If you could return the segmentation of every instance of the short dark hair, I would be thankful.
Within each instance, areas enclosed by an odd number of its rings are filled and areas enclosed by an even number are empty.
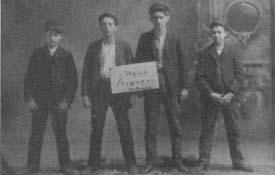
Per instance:
[[[156,12],[162,12],[166,15],[168,15],[170,10],[169,10],[168,6],[164,5],[166,4],[157,3],[153,3],[155,4],[151,5],[151,7],[150,7],[148,12],[150,15],[151,16]]]
[[[63,33],[63,27],[61,23],[55,20],[51,19],[50,19],[46,21],[45,24],[45,32],[52,31],[54,31],[58,33]]]
[[[100,24],[103,19],[106,18],[110,18],[114,20],[115,25],[118,25],[118,18],[114,15],[110,13],[104,13],[100,15],[98,19],[99,23]]]
[[[228,30],[227,26],[223,23],[218,21],[214,21],[210,24],[210,28],[211,30],[215,27],[219,27],[217,26],[223,27],[226,32]]]

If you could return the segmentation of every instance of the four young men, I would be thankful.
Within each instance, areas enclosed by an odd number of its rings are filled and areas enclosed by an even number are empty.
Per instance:
[[[146,165],[141,172],[148,173],[155,169],[157,163],[156,138],[161,104],[164,105],[170,131],[172,147],[172,158],[179,171],[184,172],[189,170],[182,162],[181,154],[182,142],[182,130],[180,101],[186,99],[188,95],[187,85],[184,78],[184,62],[180,39],[166,28],[169,18],[169,9],[165,4],[156,3],[151,6],[149,10],[150,19],[154,29],[141,35],[138,44],[135,59],[129,45],[126,41],[117,38],[116,33],[118,29],[118,19],[110,13],[105,13],[99,16],[99,26],[102,33],[102,38],[90,44],[86,54],[82,73],[81,90],[84,107],[91,108],[91,119],[92,129],[90,137],[90,149],[87,174],[100,168],[100,160],[103,132],[108,106],[112,108],[116,120],[124,158],[128,168],[128,173],[138,173],[140,169],[137,168],[133,141],[129,119],[128,111],[131,107],[130,93],[112,94],[110,84],[110,71],[113,67],[126,64],[156,61],[160,88],[143,92],[144,99],[145,123],[146,129],[145,133]],[[59,46],[62,36],[62,30],[60,24],[50,20],[46,25],[46,45],[35,50],[30,59],[25,78],[25,99],[33,115],[32,120],[32,129],[29,144],[28,164],[27,173],[38,172],[43,137],[48,115],[52,114],[53,127],[56,138],[58,155],[61,171],[65,173],[73,173],[69,152],[68,140],[66,134],[67,111],[72,103],[77,87],[77,74],[72,54]],[[244,159],[240,151],[240,142],[235,113],[239,90],[242,83],[242,69],[235,52],[228,49],[224,42],[226,35],[226,28],[222,22],[215,22],[210,25],[214,43],[200,53],[195,80],[201,93],[202,113],[202,127],[199,151],[200,158],[197,170],[206,170],[209,164],[211,148],[211,143],[218,110],[222,110],[228,135],[230,153],[232,158],[233,168],[246,171],[252,171],[252,168],[244,163]]]

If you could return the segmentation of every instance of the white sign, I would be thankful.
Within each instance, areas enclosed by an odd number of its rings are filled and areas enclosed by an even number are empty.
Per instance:
[[[152,89],[158,89],[159,87],[158,75],[157,70],[156,62],[148,62],[144,63],[140,63],[119,66],[112,68],[112,69],[110,73],[112,94],[130,92],[147,90]]]

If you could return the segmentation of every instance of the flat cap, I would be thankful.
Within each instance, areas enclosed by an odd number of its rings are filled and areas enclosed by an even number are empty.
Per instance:
[[[212,28],[217,26],[221,26],[226,30],[228,30],[228,28],[225,22],[224,21],[224,20],[219,19],[215,19],[211,22],[210,27],[211,30]]]
[[[45,23],[45,32],[52,31],[54,31],[58,33],[62,33],[63,32],[63,28],[62,24],[55,20],[47,20]]]
[[[149,9],[149,14],[151,15],[156,12],[160,12],[158,11],[163,12],[169,12],[169,10],[168,6],[164,5],[166,4],[158,3],[154,3]]]

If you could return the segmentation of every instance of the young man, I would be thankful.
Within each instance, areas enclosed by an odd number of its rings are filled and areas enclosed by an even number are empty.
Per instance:
[[[72,173],[72,168],[69,153],[69,149],[68,140],[66,134],[67,112],[73,100],[77,87],[77,73],[72,54],[68,51],[59,46],[62,39],[62,25],[55,21],[47,21],[45,27],[45,37],[46,43],[45,45],[34,50],[29,62],[25,77],[24,97],[32,113],[32,128],[29,143],[28,164],[27,173],[34,173],[39,171],[40,158],[43,138],[49,113],[52,115],[52,125],[56,140],[57,149],[59,162],[61,171],[65,173]]]
[[[81,93],[83,98],[84,106],[91,109],[92,121],[92,129],[90,137],[90,150],[87,171],[94,171],[100,168],[100,158],[102,145],[103,129],[105,124],[106,114],[109,106],[112,108],[114,116],[116,120],[122,148],[122,152],[128,167],[128,173],[137,173],[138,171],[136,164],[136,160],[135,156],[134,147],[129,120],[128,111],[131,106],[129,96],[130,94],[126,93],[118,94],[112,94],[110,82],[110,70],[116,66],[128,64],[132,62],[133,57],[131,49],[127,42],[116,38],[116,33],[118,29],[118,21],[117,17],[109,13],[104,13],[99,16],[99,26],[102,33],[102,38],[90,44],[85,58],[82,79],[82,89]]]
[[[182,136],[182,127],[181,118],[182,118],[179,104],[179,100],[187,97],[188,93],[186,89],[186,84],[184,83],[183,58],[182,50],[179,38],[174,34],[167,30],[166,26],[169,20],[169,9],[165,4],[155,3],[149,9],[150,19],[153,25],[153,30],[142,34],[139,40],[136,55],[135,62],[147,62],[156,61],[157,63],[158,74],[160,89],[147,91],[144,92],[145,100],[144,98],[145,121],[146,126],[145,137],[146,156],[147,164],[144,168],[143,173],[148,173],[155,169],[157,160],[156,141],[160,110],[160,106],[163,102],[166,112],[170,131],[172,146],[172,156],[179,170],[183,172],[188,170],[182,163],[181,158]]]
[[[239,93],[242,85],[243,77],[242,67],[235,51],[229,48],[229,46],[224,42],[227,35],[227,31],[225,25],[220,21],[214,21],[210,26],[210,28],[212,33],[213,43],[199,54],[199,60],[195,80],[199,89],[201,94],[202,114],[202,126],[200,139],[199,152],[200,159],[199,160],[199,165],[196,169],[202,170],[206,170],[209,165],[211,149],[212,149],[212,140],[219,109],[223,113],[225,126],[226,128],[233,168],[237,170],[248,171],[252,171],[252,168],[244,162],[244,158],[240,149],[240,136],[237,124],[237,113]]]

